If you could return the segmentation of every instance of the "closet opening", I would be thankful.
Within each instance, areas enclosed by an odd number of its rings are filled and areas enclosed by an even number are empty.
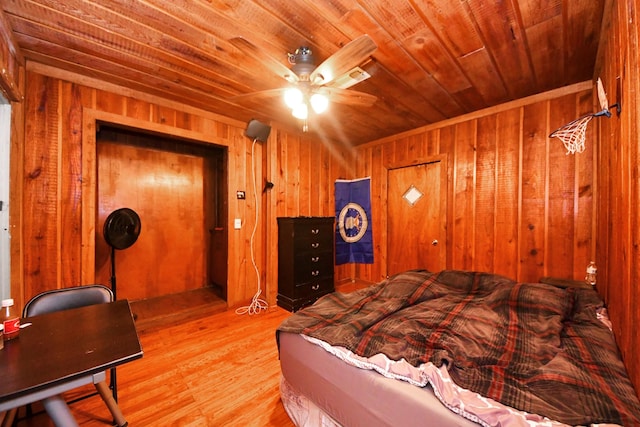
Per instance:
[[[104,221],[115,209],[126,208],[134,210],[140,218],[141,230],[136,242],[126,249],[115,251],[115,271],[118,299],[128,299],[134,302],[168,297],[174,307],[179,296],[204,291],[226,302],[227,295],[227,250],[228,246],[227,223],[227,148],[163,134],[96,122],[96,211],[95,272],[96,282],[109,285],[112,275],[111,260],[112,250],[103,236]]]

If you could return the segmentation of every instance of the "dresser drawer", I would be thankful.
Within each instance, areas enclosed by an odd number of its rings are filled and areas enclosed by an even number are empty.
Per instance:
[[[333,276],[334,261],[333,252],[326,252],[296,254],[294,260],[294,281],[297,283],[302,283],[321,278]]]
[[[319,295],[323,295],[332,292],[334,289],[333,277],[321,279],[311,281],[306,283],[296,284],[294,297],[298,298],[313,297]]]
[[[292,228],[294,244],[299,247],[304,249],[310,244],[319,242],[322,243],[331,243],[333,240],[333,222],[312,220],[310,221],[305,221],[294,223]]]
[[[325,235],[307,236],[298,240],[294,240],[294,249],[297,253],[302,252],[325,252],[332,249],[333,245],[333,240],[332,235],[326,235],[326,232]]]

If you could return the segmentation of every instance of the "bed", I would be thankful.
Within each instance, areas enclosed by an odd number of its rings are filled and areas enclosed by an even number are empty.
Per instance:
[[[413,270],[399,274],[363,290],[346,294],[334,292],[287,318],[276,331],[282,373],[280,390],[284,406],[296,426],[477,426],[640,425],[640,404],[618,352],[602,301],[594,289],[566,288],[540,283],[518,283],[505,277],[489,273],[447,270],[435,273],[422,270]]]

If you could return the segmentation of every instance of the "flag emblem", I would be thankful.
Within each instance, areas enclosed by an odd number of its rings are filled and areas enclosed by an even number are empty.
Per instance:
[[[341,236],[345,242],[350,243],[359,241],[365,234],[368,227],[368,220],[367,215],[363,207],[356,203],[351,202],[344,206],[340,212],[338,220],[339,231]]]

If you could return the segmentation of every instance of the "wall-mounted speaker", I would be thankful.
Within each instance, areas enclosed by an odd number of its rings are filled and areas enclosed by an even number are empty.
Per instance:
[[[245,135],[250,138],[262,142],[266,142],[270,133],[271,127],[268,125],[264,124],[257,120],[253,119],[248,122],[247,127],[245,131]]]

